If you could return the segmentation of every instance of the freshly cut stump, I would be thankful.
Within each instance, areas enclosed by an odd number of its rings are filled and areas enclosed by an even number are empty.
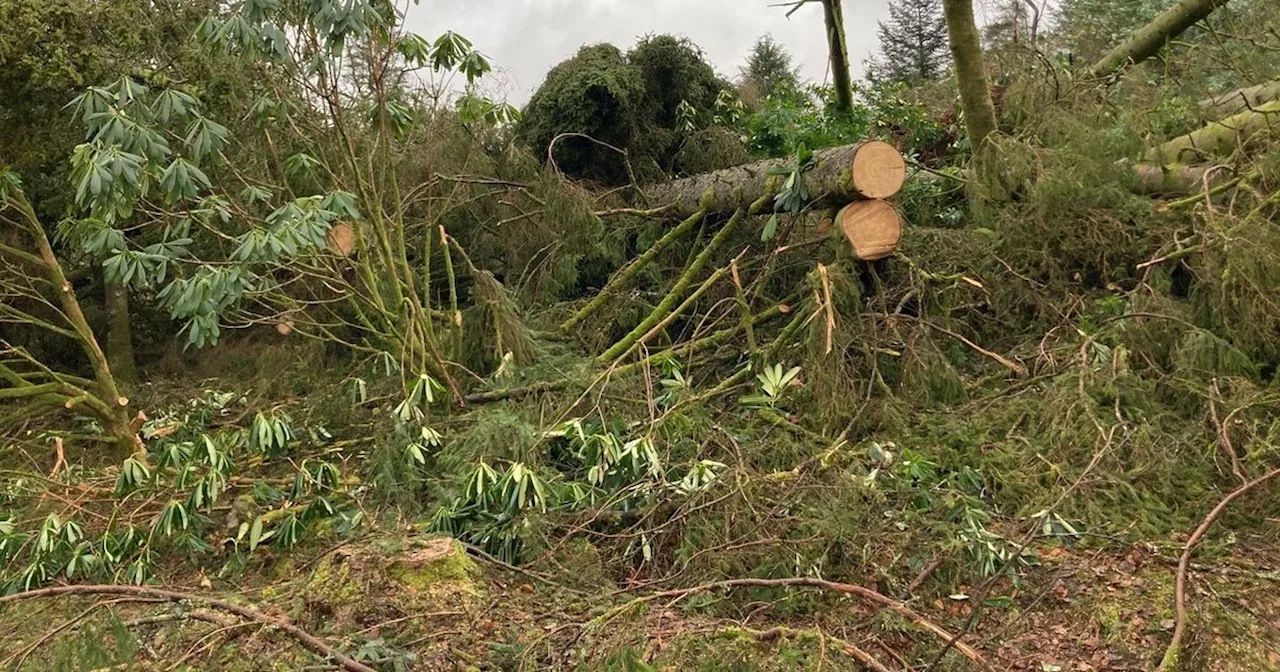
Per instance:
[[[885,199],[897,194],[903,187],[906,177],[906,164],[902,155],[894,146],[882,141],[869,141],[858,146],[854,151],[850,168],[850,175],[852,190],[866,199]]]
[[[875,261],[892,255],[896,250],[901,239],[903,230],[901,218],[896,209],[884,200],[868,200],[851,202],[839,212],[836,218],[842,232],[851,245],[857,258],[866,261]]]

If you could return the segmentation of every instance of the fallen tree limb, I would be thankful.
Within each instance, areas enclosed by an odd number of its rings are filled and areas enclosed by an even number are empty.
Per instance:
[[[612,346],[597,358],[598,363],[611,363],[629,351],[634,344],[669,315],[679,304],[696,277],[709,262],[712,256],[720,249],[747,214],[748,209],[744,207],[738,210],[691,263],[687,266],[675,285],[649,315],[626,336]],[[754,210],[760,207],[759,201],[750,208]]]
[[[828,638],[832,640],[848,655],[873,672],[890,672],[890,669],[866,651],[846,640],[817,631],[803,631],[781,626],[765,630],[743,629],[760,643],[771,642],[781,637],[788,637],[793,638],[803,634],[817,634],[822,638]]]
[[[1218,120],[1246,110],[1252,109],[1280,98],[1280,79],[1270,82],[1242,88],[1226,93],[1204,99],[1199,103],[1203,117],[1207,120]]]
[[[1161,660],[1156,672],[1165,672],[1176,669],[1181,653],[1181,642],[1184,635],[1187,617],[1186,596],[1186,582],[1192,554],[1201,540],[1216,520],[1232,502],[1255,488],[1280,475],[1280,469],[1276,469],[1261,477],[1243,485],[1226,496],[1205,518],[1187,541],[1179,561],[1175,584],[1175,627],[1171,640]]]
[[[508,388],[478,392],[466,395],[463,399],[467,405],[478,405],[522,398],[534,395],[560,391],[569,387],[571,381],[553,381],[533,384],[525,387]]]
[[[1228,2],[1230,0],[1180,0],[1152,21],[1116,47],[1089,68],[1088,74],[1093,77],[1106,77],[1132,65],[1139,64],[1158,53],[1166,44]]]
[[[75,585],[44,588],[0,597],[0,605],[33,599],[70,595],[114,595],[147,597],[204,604],[249,620],[278,628],[290,635],[311,651],[333,661],[349,672],[376,672],[372,668],[357,661],[286,620],[265,614],[255,609],[235,604],[224,600],[193,594],[141,586],[108,585]]]
[[[968,645],[955,640],[949,632],[903,604],[874,590],[853,584],[840,583],[808,577],[770,579],[742,578],[709,583],[689,588],[669,590],[639,597],[611,610],[594,620],[602,626],[633,607],[660,599],[671,598],[679,599],[698,593],[747,587],[771,588],[804,587],[816,588],[856,596],[882,607],[907,620],[945,642],[952,642],[956,650],[984,670],[991,669],[982,654]]]
[[[905,158],[891,145],[877,140],[814,152],[814,166],[803,174],[806,186],[813,199],[813,207],[841,206],[856,200],[889,198],[900,190],[906,179]],[[647,187],[646,191],[649,203],[659,205],[672,204],[674,214],[688,216],[705,208],[715,212],[730,213],[761,199],[770,200],[777,194],[785,178],[769,173],[776,169],[789,167],[792,159],[762,161]]]
[[[1149,151],[1143,160],[1165,164],[1190,163],[1203,162],[1206,156],[1228,156],[1256,135],[1271,128],[1280,128],[1280,101],[1274,101],[1209,124],[1199,130],[1173,139]]]
[[[660,253],[686,234],[701,222],[706,214],[706,208],[700,208],[656,242],[652,246],[617,273],[591,301],[559,326],[567,332],[595,312],[623,289]]]

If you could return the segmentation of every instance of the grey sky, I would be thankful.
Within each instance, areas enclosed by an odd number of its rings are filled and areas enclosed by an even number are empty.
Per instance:
[[[791,51],[805,78],[819,82],[826,81],[827,56],[821,7],[815,4],[802,8],[788,21],[783,8],[769,6],[779,0],[425,0],[408,11],[408,28],[429,37],[450,29],[472,39],[478,49],[490,57],[499,73],[491,82],[492,94],[505,95],[512,104],[523,105],[551,67],[574,54],[581,45],[610,41],[625,50],[647,33],[669,33],[684,35],[702,48],[719,73],[733,78],[756,38],[768,32]],[[846,30],[855,77],[862,73],[862,61],[878,49],[877,21],[887,17],[888,0],[845,0]]]

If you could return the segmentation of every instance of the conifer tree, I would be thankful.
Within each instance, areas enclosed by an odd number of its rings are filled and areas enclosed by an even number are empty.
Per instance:
[[[913,82],[936,79],[942,75],[947,65],[947,33],[940,0],[893,0],[889,6],[890,16],[888,22],[879,22],[879,37],[881,45],[881,57],[875,64],[875,74],[880,78],[895,81]]]
[[[740,76],[742,84],[747,87],[751,87],[761,99],[786,90],[799,88],[799,77],[798,70],[793,64],[792,55],[770,35],[766,34],[758,39],[748,57],[746,62],[740,69]]]

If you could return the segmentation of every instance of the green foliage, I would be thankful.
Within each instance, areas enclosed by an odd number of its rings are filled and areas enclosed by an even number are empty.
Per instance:
[[[629,169],[653,180],[674,169],[684,136],[709,124],[726,84],[717,77],[699,49],[687,40],[665,35],[645,37],[625,56],[614,45],[602,44],[582,48],[577,55],[553,68],[525,109],[519,133],[538,157],[546,156],[552,141],[557,141],[552,157],[564,173],[608,184],[620,184],[631,180]],[[628,151],[626,158],[600,142]],[[556,139],[563,134],[580,134],[594,139],[572,136]]]
[[[538,157],[545,156],[552,141],[564,133],[579,133],[618,147],[628,147],[634,143],[640,130],[642,101],[645,95],[644,74],[629,64],[621,51],[612,45],[601,44],[582,48],[574,57],[555,66],[523,111],[520,134]],[[561,170],[569,174],[608,183],[625,182],[626,172],[620,156],[585,139],[573,137],[557,142],[553,157]]]

